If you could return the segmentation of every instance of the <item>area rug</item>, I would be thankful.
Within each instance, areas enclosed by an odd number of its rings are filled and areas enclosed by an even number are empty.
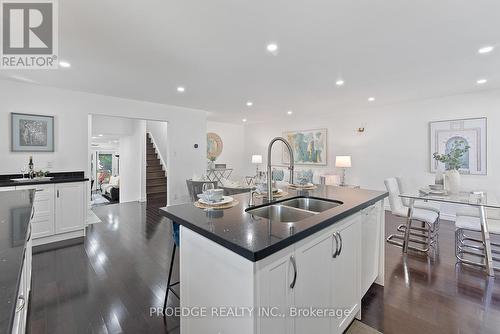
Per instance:
[[[91,209],[88,210],[87,219],[87,223],[88,225],[93,224],[100,223],[102,222],[97,216]]]
[[[382,334],[382,333],[378,331],[355,319],[345,333],[348,334]]]

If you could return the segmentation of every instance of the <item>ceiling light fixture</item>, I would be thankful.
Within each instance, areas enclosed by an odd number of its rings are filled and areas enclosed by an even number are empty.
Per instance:
[[[288,116],[289,115],[292,115],[294,113],[292,112],[294,111],[291,110],[287,111]]]
[[[275,43],[269,43],[266,48],[268,52],[274,55],[276,55],[278,51],[278,45]]]
[[[495,49],[494,48],[493,46],[487,46],[480,48],[478,51],[479,54],[486,54],[491,52]]]
[[[344,81],[341,79],[340,79],[336,81],[336,85],[339,86],[343,86],[344,85]]]
[[[185,88],[182,86],[178,86],[177,88],[177,92],[181,93],[185,92]]]
[[[244,118],[243,117],[242,122],[247,122],[247,120],[248,119]]]
[[[60,66],[64,68],[70,68],[71,66],[71,64],[69,62],[65,61],[60,61],[59,63],[59,67]]]
[[[253,106],[253,102],[249,101],[245,103],[247,104],[246,105],[249,107]]]
[[[102,137],[103,137],[103,134],[100,134],[97,136]]]
[[[375,98],[374,97],[370,97],[369,96],[368,101],[371,102],[375,101]]]
[[[487,79],[480,79],[475,82],[480,85],[481,85],[486,83],[487,81]]]

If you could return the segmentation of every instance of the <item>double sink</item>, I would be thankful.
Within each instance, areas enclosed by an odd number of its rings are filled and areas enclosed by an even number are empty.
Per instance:
[[[307,218],[318,214],[322,212],[336,207],[344,203],[340,201],[323,199],[311,197],[302,197],[294,197],[283,201],[270,203],[266,205],[255,208],[250,208],[246,210],[246,212],[255,216],[268,219],[272,222],[287,223],[291,223],[298,222]]]

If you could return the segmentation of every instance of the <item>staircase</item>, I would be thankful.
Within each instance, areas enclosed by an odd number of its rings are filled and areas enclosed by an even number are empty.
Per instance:
[[[167,178],[165,172],[162,167],[161,161],[157,155],[155,148],[149,133],[147,133],[146,142],[146,184],[147,204],[153,206],[162,207],[167,205]]]

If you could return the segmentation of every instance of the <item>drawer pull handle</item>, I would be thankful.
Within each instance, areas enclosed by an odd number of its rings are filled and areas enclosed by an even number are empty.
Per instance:
[[[19,301],[18,305],[15,310],[16,313],[20,312],[25,306],[25,300],[24,296],[20,295],[18,298],[18,303]]]
[[[290,259],[291,262],[294,270],[294,275],[292,283],[291,282],[290,287],[292,290],[295,286],[297,277],[297,271],[296,262],[294,256],[291,256]]]
[[[340,233],[337,233],[340,243],[340,244],[337,256],[341,254],[343,247],[343,243],[342,238]]]
[[[335,242],[335,250],[332,254],[332,258],[336,258],[338,254],[339,250],[339,242],[337,234],[337,232],[333,233],[333,235],[332,242],[334,238]]]

